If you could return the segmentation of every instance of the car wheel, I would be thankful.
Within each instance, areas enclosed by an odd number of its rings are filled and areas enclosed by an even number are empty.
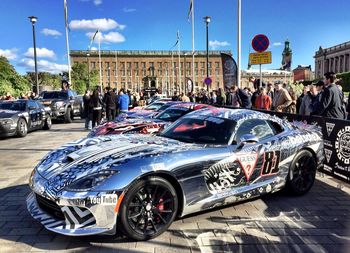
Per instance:
[[[286,185],[288,193],[295,195],[302,195],[306,193],[310,190],[314,183],[316,174],[317,166],[316,162],[311,152],[306,150],[303,150],[297,154],[293,160],[290,169],[288,176]]]
[[[178,200],[176,192],[173,186],[169,182],[162,178],[156,177],[150,177],[136,182],[127,192],[123,200],[120,211],[120,221],[124,234],[130,238],[137,240],[147,240],[155,237],[161,234],[170,226],[176,215],[178,206]]]
[[[21,117],[18,121],[17,126],[17,136],[20,137],[25,137],[27,134],[28,130],[28,126],[26,120],[22,118]]]
[[[65,122],[68,123],[72,123],[73,119],[72,121],[73,118],[72,115],[72,110],[69,106],[66,111],[66,113],[64,117],[65,118]]]
[[[50,130],[52,125],[52,121],[50,116],[47,116],[47,117],[44,124],[43,129],[46,130]]]

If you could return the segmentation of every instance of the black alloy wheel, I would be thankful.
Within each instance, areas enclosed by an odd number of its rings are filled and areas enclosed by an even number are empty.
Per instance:
[[[135,183],[125,195],[119,214],[120,214],[120,220],[124,234],[129,237],[136,240],[147,240],[155,237],[161,234],[170,226],[176,215],[178,207],[178,201],[175,189],[169,182],[162,178],[156,177],[149,177]]]
[[[17,136],[20,137],[25,137],[27,135],[28,131],[28,126],[26,120],[24,118],[20,118],[18,121],[17,126]]]
[[[294,195],[302,195],[306,193],[310,190],[314,183],[316,174],[317,167],[316,162],[311,152],[306,150],[303,150],[297,154],[292,163],[289,173],[287,181],[287,187],[288,191]]]

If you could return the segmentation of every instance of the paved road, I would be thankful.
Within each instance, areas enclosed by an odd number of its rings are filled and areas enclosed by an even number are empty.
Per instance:
[[[304,197],[291,197],[285,194],[278,193],[255,200],[192,216],[174,222],[167,232],[155,239],[147,242],[133,242],[121,237],[112,237],[100,236],[76,238],[58,235],[46,230],[38,223],[31,218],[26,209],[25,202],[26,195],[29,193],[28,178],[35,164],[49,151],[71,140],[82,137],[87,134],[82,127],[84,123],[56,124],[51,131],[40,131],[31,133],[25,138],[13,138],[0,141],[0,252],[40,252],[51,251],[74,252],[150,252],[154,253],[171,252],[285,252],[350,252],[350,187],[346,184],[331,178],[322,174],[318,174],[316,183],[312,190]]]

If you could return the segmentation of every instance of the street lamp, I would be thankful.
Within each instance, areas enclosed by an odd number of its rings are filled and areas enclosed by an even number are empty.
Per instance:
[[[206,16],[203,18],[206,24],[206,76],[208,79],[209,75],[209,44],[208,27],[211,20],[212,19],[208,16]],[[207,85],[207,91],[209,91],[209,85]]]
[[[89,61],[90,53],[88,53],[86,54],[87,58],[88,70],[88,87],[86,88],[90,89],[90,62]]]
[[[29,19],[32,24],[33,38],[34,54],[35,72],[35,78],[36,92],[38,95],[39,91],[38,72],[37,67],[37,60],[36,47],[35,30],[35,23],[36,23],[38,18],[34,16],[30,16]]]

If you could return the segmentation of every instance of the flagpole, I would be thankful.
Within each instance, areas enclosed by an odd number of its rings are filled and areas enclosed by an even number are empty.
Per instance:
[[[69,43],[68,32],[68,15],[67,6],[67,2],[68,1],[64,0],[64,4],[65,22],[65,27],[66,39],[67,57],[68,71],[69,79],[69,83],[71,86],[71,72],[70,55]]]
[[[237,33],[238,31],[237,38],[238,41],[237,46],[237,83],[238,87],[240,88],[241,84],[240,85],[241,81],[241,0],[238,0],[238,28]]]
[[[193,86],[191,87],[194,87],[195,83],[195,55],[194,57],[195,51],[195,33],[194,16],[194,0],[192,0],[192,76]]]
[[[171,88],[172,86],[171,90],[171,94],[175,93],[174,92],[175,75],[174,63],[173,50],[172,48],[171,55],[171,61],[172,67],[171,65],[172,75],[172,83]]]
[[[98,40],[99,40],[98,46],[99,54],[99,74],[101,93],[103,92],[102,87],[102,69],[101,54],[101,50],[100,46],[101,42],[101,36],[103,35],[99,34]],[[98,29],[98,33],[100,33],[99,31]]]
[[[116,73],[115,71],[116,75],[115,73],[116,86],[117,90],[118,88],[118,65],[117,50],[115,53],[115,60],[116,62],[115,69]]]
[[[179,72],[179,85],[178,83],[179,87],[179,91],[181,94],[181,66],[180,51],[180,33],[178,30],[178,60],[179,68],[178,66]]]

